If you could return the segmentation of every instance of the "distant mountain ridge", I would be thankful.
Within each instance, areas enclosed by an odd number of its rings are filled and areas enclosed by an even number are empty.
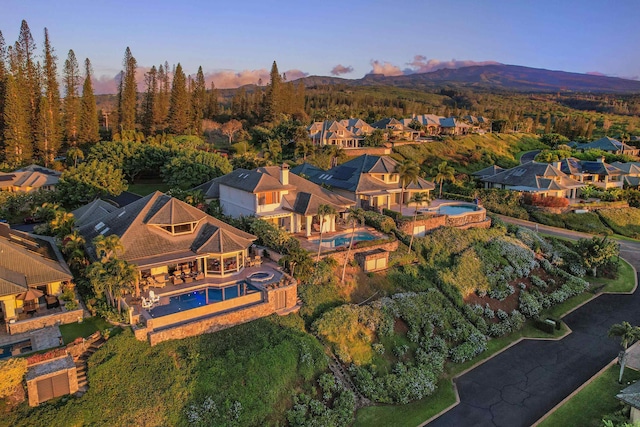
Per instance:
[[[335,77],[311,76],[300,79],[307,86],[334,84],[338,84],[358,86],[383,85],[419,89],[433,89],[451,86],[484,89],[498,89],[510,91],[535,92],[554,92],[561,91],[584,92],[617,93],[640,93],[640,81],[597,75],[575,73],[534,68],[522,66],[497,64],[472,66],[455,69],[443,69],[426,73],[420,73],[396,76],[368,75],[360,79],[353,80]]]

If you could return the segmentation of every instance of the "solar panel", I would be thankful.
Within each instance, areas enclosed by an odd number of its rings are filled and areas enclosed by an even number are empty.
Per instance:
[[[0,175],[0,181],[10,181],[14,179],[15,177],[15,175]]]
[[[335,179],[342,180],[348,180],[353,174],[356,170],[356,168],[345,166],[337,168],[334,172],[333,177],[335,177]]]

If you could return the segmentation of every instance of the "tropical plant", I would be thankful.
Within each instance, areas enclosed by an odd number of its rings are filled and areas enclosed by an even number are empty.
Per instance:
[[[295,145],[295,155],[299,157],[301,156],[306,163],[307,156],[313,153],[314,147],[313,143],[310,139],[306,138],[307,139],[300,139],[296,140]]]
[[[347,253],[344,259],[341,278],[341,283],[344,283],[346,267],[353,244],[356,226],[364,221],[364,210],[360,208],[349,208],[347,212],[348,219],[352,224],[352,229],[349,246],[348,247]]]
[[[627,350],[629,346],[640,339],[640,327],[636,326],[632,326],[629,322],[624,321],[621,323],[612,325],[608,332],[608,337],[620,337],[622,349],[619,354],[620,371],[618,383],[622,383],[622,378],[626,362]]]
[[[415,225],[417,220],[418,208],[420,206],[424,203],[429,201],[429,194],[425,192],[418,192],[420,193],[415,193],[412,197],[410,201],[416,204],[415,208],[413,221],[409,246],[408,247],[408,253],[411,253],[412,246],[414,239],[414,235]]]
[[[318,251],[317,255],[316,264],[318,264],[320,260],[320,257],[322,245],[322,238],[324,229],[323,224],[324,226],[325,217],[335,215],[336,211],[332,206],[325,204],[321,204],[318,208],[318,215],[320,223],[320,237],[318,243]]]
[[[410,159],[404,159],[401,163],[397,164],[395,171],[398,174],[401,181],[402,190],[401,197],[401,204],[404,205],[405,188],[412,183],[417,182],[419,176],[420,168],[418,164],[414,160]]]
[[[444,161],[439,164],[435,170],[435,175],[434,180],[439,186],[439,197],[442,197],[442,190],[443,182],[446,181],[455,182],[455,169],[448,165],[446,161]]]
[[[605,237],[599,237],[595,236],[591,239],[580,239],[575,246],[575,250],[582,259],[584,267],[591,270],[594,277],[597,275],[597,269],[610,263],[613,259],[619,255],[619,246],[616,242]]]
[[[96,255],[103,264],[109,261],[112,257],[116,257],[125,250],[122,244],[118,235],[113,234],[106,237],[102,234],[95,237],[93,241],[93,246],[94,246]]]

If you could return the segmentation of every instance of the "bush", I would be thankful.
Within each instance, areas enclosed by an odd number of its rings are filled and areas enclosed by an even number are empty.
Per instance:
[[[365,216],[365,224],[370,226],[381,232],[387,234],[396,229],[395,221],[391,217],[384,215],[378,213],[373,211],[365,211],[364,218]]]

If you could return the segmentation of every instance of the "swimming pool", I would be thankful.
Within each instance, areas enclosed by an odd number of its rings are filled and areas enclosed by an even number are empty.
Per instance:
[[[254,293],[261,291],[258,288],[245,281],[241,281],[234,284],[223,287],[208,287],[169,297],[169,302],[166,304],[158,305],[148,310],[151,317],[160,317],[214,303],[227,300]]]
[[[473,212],[480,211],[482,208],[474,204],[464,203],[454,203],[450,204],[443,204],[435,208],[421,210],[420,212],[425,213],[435,213],[443,215],[448,215],[452,216],[470,213]]]
[[[331,248],[348,245],[351,239],[351,233],[346,233],[342,234],[336,235],[330,238],[322,239],[321,247]],[[376,235],[367,231],[363,231],[359,232],[356,232],[353,237],[353,242],[374,240],[378,238]],[[318,243],[319,239],[315,239],[315,243]]]

